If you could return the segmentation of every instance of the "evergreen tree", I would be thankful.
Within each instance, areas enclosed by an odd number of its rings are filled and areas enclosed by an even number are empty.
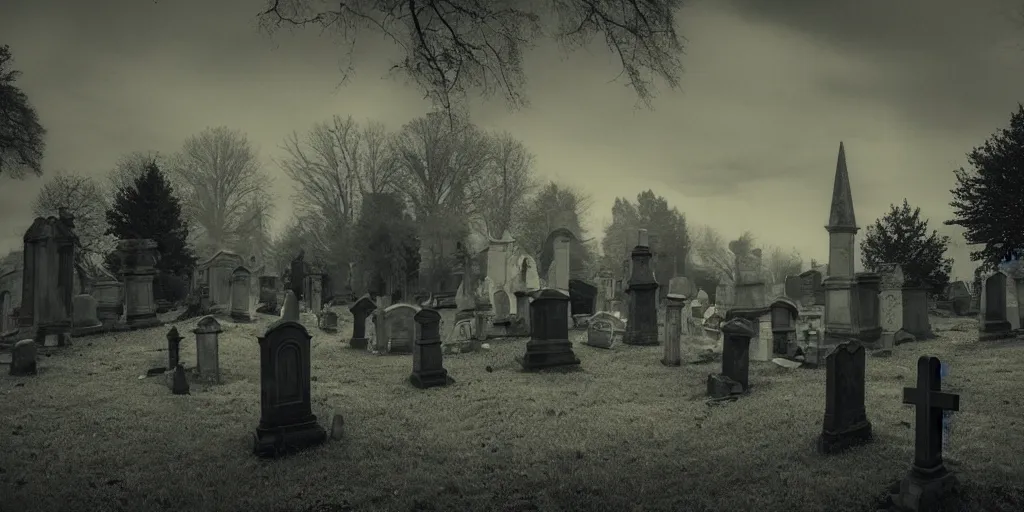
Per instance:
[[[107,234],[111,234],[120,239],[140,238],[155,240],[160,256],[156,267],[162,274],[181,277],[187,276],[195,266],[196,258],[192,250],[187,244],[189,229],[182,217],[180,201],[174,194],[172,187],[155,162],[148,162],[145,167],[144,172],[136,178],[131,186],[118,189],[112,205],[105,213],[108,226]],[[111,254],[106,261],[108,269],[119,274],[121,263],[117,254]]]
[[[1000,262],[1008,260],[1011,255],[1024,253],[1024,184],[1024,106],[1019,104],[1016,112],[1011,115],[1009,128],[1000,129],[980,146],[973,149],[967,156],[973,170],[958,169],[954,171],[958,185],[952,190],[953,200],[950,204],[954,211],[955,217],[944,224],[962,226],[967,244],[984,246],[979,250],[970,252],[972,260],[981,262],[983,268],[993,270]]]
[[[399,287],[417,278],[420,261],[420,246],[414,221],[405,211],[405,206],[397,195],[387,193],[376,193],[365,196],[361,208],[361,214],[355,226],[356,239],[364,241],[357,249],[357,261],[363,273],[369,278],[368,291],[375,295],[382,295],[386,292],[389,281]]]
[[[901,206],[891,205],[890,211],[867,227],[866,234],[860,245],[864,268],[876,273],[884,263],[900,264],[907,286],[926,286],[931,293],[939,294],[943,293],[948,282],[953,260],[944,257],[949,241],[949,237],[940,235],[934,229],[928,234],[928,222],[920,218],[920,208],[912,208],[905,198]]]

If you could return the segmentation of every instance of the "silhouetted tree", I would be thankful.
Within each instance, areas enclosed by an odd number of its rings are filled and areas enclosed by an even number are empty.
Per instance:
[[[21,72],[11,69],[13,58],[9,46],[4,45],[0,47],[0,175],[4,174],[17,179],[24,177],[29,171],[37,176],[42,174],[42,161],[45,144],[44,137],[46,132],[40,123],[37,113],[22,90],[14,84]]]
[[[891,205],[890,211],[867,227],[865,236],[860,245],[863,265],[868,271],[879,272],[883,263],[892,263],[901,265],[906,284],[910,286],[926,286],[931,293],[942,293],[948,283],[953,260],[944,257],[949,241],[949,237],[940,235],[934,229],[928,234],[928,222],[920,218],[920,208],[912,208],[905,198],[901,206]]]
[[[388,292],[388,283],[393,284],[395,292],[417,278],[420,260],[419,245],[414,221],[406,212],[400,197],[392,193],[367,194],[363,199],[361,214],[355,226],[356,237],[362,241],[357,248],[357,262],[363,274],[369,277],[368,290],[375,295],[383,295]]]
[[[1020,200],[1024,195],[1024,106],[1019,104],[1017,111],[1011,115],[1009,127],[1001,129],[967,155],[972,170],[954,169],[957,185],[951,192],[954,198],[950,204],[955,216],[944,224],[962,226],[967,244],[983,245],[982,249],[970,252],[972,260],[980,262],[985,269],[993,270],[1010,255],[1024,252],[1024,208]]]
[[[145,172],[135,179],[133,186],[118,189],[110,209],[106,211],[107,233],[115,236],[119,239],[131,239],[136,238],[151,239],[156,242],[160,257],[156,265],[162,276],[174,276],[181,279],[190,274],[195,265],[196,257],[187,243],[189,228],[182,218],[181,205],[170,184],[157,165],[151,162],[147,164]],[[120,272],[121,260],[115,251],[106,258],[107,269],[116,274]],[[160,291],[162,280],[158,284],[157,298],[163,297]],[[170,300],[175,300],[183,297],[166,297]]]
[[[262,26],[271,32],[280,28],[311,25],[341,35],[349,55],[360,33],[388,38],[403,49],[404,56],[392,67],[412,82],[436,104],[451,113],[470,90],[488,97],[500,92],[512,109],[528,104],[522,89],[526,81],[522,54],[541,38],[554,39],[570,50],[582,48],[598,36],[621,61],[623,76],[643,103],[649,106],[654,93],[653,80],[660,77],[670,88],[678,88],[683,50],[682,38],[677,34],[675,14],[682,4],[681,0],[646,0],[641,2],[622,0],[565,0],[535,3],[481,2],[470,0],[421,0],[413,2],[354,2],[328,3],[311,0],[267,0],[268,7],[259,14]]]

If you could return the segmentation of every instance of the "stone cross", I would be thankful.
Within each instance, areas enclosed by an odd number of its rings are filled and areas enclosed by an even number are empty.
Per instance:
[[[173,370],[178,366],[180,353],[180,342],[183,338],[179,333],[176,327],[173,327],[167,332],[166,336],[168,343],[168,368]]]
[[[914,462],[905,477],[899,482],[899,492],[890,496],[895,509],[916,511],[939,510],[958,491],[959,483],[955,475],[946,468],[942,460],[942,424],[944,411],[959,411],[959,395],[941,392],[941,363],[937,357],[921,356],[918,361],[917,388],[904,388],[903,403],[916,405],[915,448]]]
[[[943,411],[959,411],[959,395],[941,392],[941,363],[937,357],[921,356],[918,361],[917,388],[903,388],[903,403],[916,405],[915,440],[915,455],[914,466],[927,470],[942,465],[942,425]]]
[[[422,389],[446,385],[453,382],[443,365],[443,359],[440,335],[440,315],[436,310],[423,308],[412,317],[419,326],[419,338],[414,342],[413,353],[413,371],[409,378],[410,383],[417,388]]]

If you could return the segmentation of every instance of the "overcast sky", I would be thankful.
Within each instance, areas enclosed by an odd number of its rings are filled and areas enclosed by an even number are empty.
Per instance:
[[[827,259],[826,221],[839,140],[845,141],[858,224],[864,227],[904,198],[919,207],[937,229],[948,216],[954,168],[966,165],[965,153],[1003,126],[1024,95],[1024,24],[1019,22],[1017,0],[841,0],[699,0],[679,12],[680,31],[688,38],[681,92],[662,91],[651,110],[636,110],[634,94],[614,79],[620,70],[609,53],[580,51],[567,57],[546,45],[527,55],[529,109],[509,113],[500,99],[473,107],[473,121],[486,128],[509,130],[536,154],[538,174],[582,189],[594,200],[586,226],[594,236],[609,220],[613,199],[651,188],[685,213],[690,224],[710,224],[731,239],[748,229],[763,243],[796,248],[809,258]],[[339,89],[341,54],[329,39],[313,31],[269,37],[256,31],[255,18],[262,0],[176,1],[108,0],[5,0],[0,19],[1,44],[9,44],[23,75],[19,82],[37,109],[49,136],[44,166],[48,174],[63,169],[103,177],[121,154],[138,150],[175,151],[186,137],[210,126],[224,125],[246,131],[277,180],[277,226],[288,221],[291,184],[272,163],[283,137],[337,114],[380,120],[395,129],[430,109],[419,91],[384,77],[394,53],[384,44],[369,41],[357,51],[355,76]],[[30,222],[30,202],[44,179],[0,180],[0,254],[16,247]],[[955,275],[968,279],[972,268],[960,236],[954,237]]]

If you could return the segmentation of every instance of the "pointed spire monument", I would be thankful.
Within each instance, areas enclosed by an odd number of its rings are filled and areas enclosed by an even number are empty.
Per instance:
[[[881,331],[879,322],[878,293],[880,278],[877,274],[869,273],[854,274],[855,237],[860,228],[856,224],[853,202],[844,144],[840,142],[833,187],[833,193],[828,222],[825,228],[829,234],[829,249],[828,276],[822,283],[826,290],[825,311],[825,345],[831,346],[854,337],[870,345],[880,337]]]

